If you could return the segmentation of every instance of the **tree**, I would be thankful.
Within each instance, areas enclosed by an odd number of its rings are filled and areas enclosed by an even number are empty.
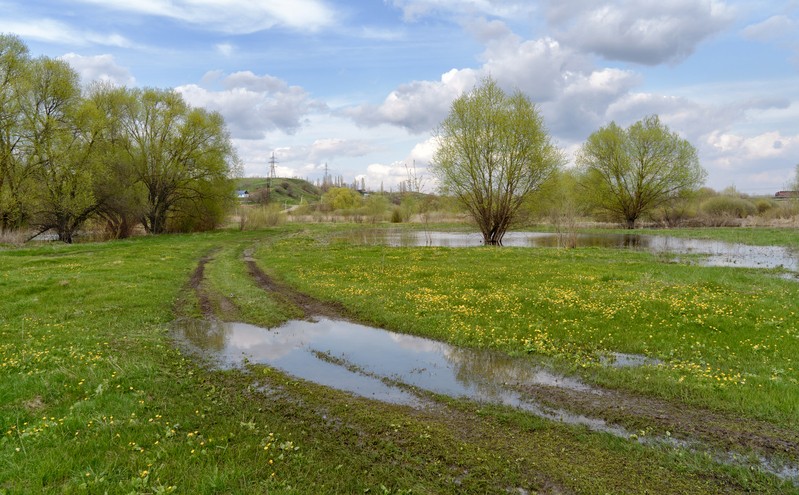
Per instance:
[[[637,220],[643,215],[688,190],[694,190],[704,183],[706,173],[699,163],[696,150],[690,143],[661,123],[658,116],[649,116],[625,129],[613,122],[593,133],[584,144],[577,156],[577,163],[582,173],[582,190],[590,204],[626,224],[627,228],[634,228]]]
[[[28,172],[24,164],[22,149],[24,141],[21,104],[23,88],[29,79],[29,64],[28,49],[20,39],[14,36],[0,34],[0,232],[18,229],[27,218],[29,196],[27,188],[31,183]]]
[[[362,196],[356,191],[347,187],[330,187],[322,196],[321,200],[322,204],[328,206],[332,210],[344,210],[358,208],[362,203]]]
[[[94,147],[97,130],[97,120],[90,107],[86,106],[81,98],[78,74],[65,62],[48,58],[39,58],[32,62],[30,84],[24,98],[25,130],[28,134],[26,156],[36,182],[33,190],[36,201],[30,222],[42,232],[53,229],[61,241],[71,243],[75,233],[98,207],[92,188],[97,162]]]
[[[103,165],[103,173],[95,176],[93,185],[98,204],[96,214],[104,224],[106,235],[115,239],[129,237],[144,216],[146,192],[143,185],[137,182],[132,163],[125,151],[128,137],[123,125],[122,112],[130,95],[127,89],[106,83],[95,83],[90,88],[86,100],[98,117],[100,132],[95,144],[95,151],[99,160]]]
[[[435,136],[439,145],[430,168],[439,180],[443,192],[452,194],[464,205],[478,225],[486,245],[501,245],[503,237],[525,199],[541,185],[563,162],[562,154],[552,143],[536,106],[518,90],[509,96],[489,77],[471,92],[460,97],[453,102],[448,117],[439,125]]]
[[[122,121],[127,135],[122,144],[137,182],[142,184],[146,192],[145,211],[142,222],[147,232],[156,234],[166,232],[169,216],[180,211],[184,217],[195,207],[206,209],[211,198],[224,202],[234,195],[230,179],[237,169],[238,162],[222,117],[219,113],[193,108],[186,104],[180,95],[173,91],[149,89],[130,90],[122,111]]]

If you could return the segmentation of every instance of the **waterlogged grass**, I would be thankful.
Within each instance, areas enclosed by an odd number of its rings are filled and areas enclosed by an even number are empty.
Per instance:
[[[427,334],[464,344],[543,353],[596,370],[593,356],[601,349],[638,350],[670,359],[669,363],[712,363],[710,375],[686,368],[648,370],[649,382],[699,396],[705,382],[712,394],[741,389],[754,399],[768,397],[757,385],[796,396],[789,320],[779,320],[771,312],[797,293],[790,286],[752,274],[717,271],[718,281],[638,256],[621,259],[601,251],[583,253],[546,251],[347,248],[315,241],[329,229],[315,228],[310,236],[293,235],[294,226],[275,231],[156,237],[104,244],[56,245],[0,251],[0,493],[536,493],[790,493],[793,487],[746,469],[723,468],[701,455],[655,448],[542,420],[517,411],[452,400],[423,411],[372,402],[294,379],[257,365],[245,372],[208,370],[172,346],[168,326],[175,315],[200,314],[199,292],[220,316],[269,325],[294,316],[292,310],[255,286],[241,257],[257,241],[264,241],[257,253],[262,266],[319,297],[340,300],[362,316],[400,330]],[[632,311],[656,313],[686,301],[717,307],[749,286],[742,319],[761,325],[738,330],[743,341],[722,361],[716,347],[726,344],[725,315],[713,315],[717,330],[704,330],[693,310],[665,320],[672,335],[691,327],[693,334],[679,343],[672,359],[666,338],[624,326]],[[604,283],[620,296],[644,280],[661,305],[634,303],[632,293],[614,314],[606,314],[610,301],[594,295]],[[201,259],[206,259],[205,278],[197,291],[186,286]],[[742,408],[752,414],[789,418],[786,407],[772,404],[770,413]],[[769,364],[736,373],[746,362],[755,365],[761,352]],[[577,323],[582,312],[595,331],[581,332]],[[498,277],[475,277],[478,267]],[[716,290],[703,297],[696,284]],[[597,379],[620,380],[615,373]]]
[[[589,229],[588,232],[599,233],[633,234],[670,236],[675,237],[704,239],[760,246],[783,246],[799,250],[799,229],[781,228],[747,227],[724,227],[722,228],[685,228],[663,229],[638,229],[634,230],[620,229]]]
[[[786,425],[796,425],[799,417],[799,285],[752,270],[687,266],[660,262],[657,257],[644,253],[592,248],[571,250],[511,248],[471,248],[467,249],[360,247],[295,238],[278,242],[259,252],[259,260],[292,284],[319,297],[340,301],[365,319],[382,326],[466,346],[494,348],[516,354],[529,353],[548,356],[606,385],[628,388],[716,409],[732,411]],[[610,370],[600,365],[601,357],[611,352],[640,354],[662,360],[663,365],[642,369]]]

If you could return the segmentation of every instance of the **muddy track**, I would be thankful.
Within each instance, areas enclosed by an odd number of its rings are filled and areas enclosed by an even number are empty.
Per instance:
[[[602,418],[609,423],[624,425],[633,432],[651,428],[654,435],[663,435],[666,431],[675,438],[687,441],[700,441],[725,450],[752,449],[770,457],[776,454],[785,455],[796,459],[799,448],[799,433],[752,419],[745,419],[718,412],[696,408],[655,398],[636,395],[623,391],[602,389],[600,394],[582,392],[555,387],[526,385],[519,388],[521,392],[540,403],[594,417]]]
[[[226,297],[219,294],[215,294],[216,297],[212,299],[208,292],[204,289],[203,284],[205,277],[205,267],[209,262],[213,260],[213,256],[219,249],[214,249],[200,259],[187,284],[186,289],[194,292],[201,313],[204,319],[213,320],[218,318],[217,311],[225,314],[229,314],[235,311],[235,304]]]
[[[343,306],[337,303],[325,302],[316,299],[277,282],[265,273],[257,264],[249,252],[245,252],[244,259],[249,273],[259,288],[263,289],[284,302],[294,306],[301,310],[306,318],[320,316],[337,319],[345,318],[351,316],[348,310]]]
[[[198,301],[199,308],[204,318],[209,319],[214,319],[215,315],[213,310],[213,306],[209,297],[206,291],[202,290],[202,283],[204,279],[204,272],[206,264],[212,259],[212,254],[210,253],[200,259],[187,284],[187,288],[195,293]]]
[[[526,384],[516,387],[523,394],[543,405],[605,420],[609,424],[621,425],[633,432],[644,430],[655,436],[663,436],[667,430],[672,437],[692,443],[699,442],[711,448],[737,452],[753,450],[767,457],[778,455],[786,456],[795,462],[799,459],[799,432],[776,427],[772,424],[752,419],[741,419],[730,414],[703,409],[693,408],[684,404],[638,395],[625,391],[595,388],[584,392],[545,385]],[[258,286],[280,300],[301,310],[306,318],[317,316],[341,319],[352,317],[351,313],[340,304],[321,301],[293,289],[274,280],[263,271],[249,253],[245,252],[243,259],[250,275]],[[200,259],[188,285],[196,294],[201,310],[205,318],[216,318],[213,302],[202,286],[205,265],[212,259],[210,254]]]

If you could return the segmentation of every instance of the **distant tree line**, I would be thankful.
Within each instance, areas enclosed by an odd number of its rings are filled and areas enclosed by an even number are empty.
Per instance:
[[[31,58],[26,45],[16,36],[0,35],[0,229],[3,233],[26,228],[41,233],[52,229],[63,242],[70,242],[88,220],[99,221],[111,237],[126,237],[140,224],[147,233],[212,229],[219,224],[235,196],[232,178],[238,168],[238,161],[221,114],[191,107],[173,90],[129,88],[97,83],[82,91],[78,75],[66,62],[46,57]]]

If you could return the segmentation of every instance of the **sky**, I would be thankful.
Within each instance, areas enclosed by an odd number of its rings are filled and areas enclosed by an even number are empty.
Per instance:
[[[85,86],[98,79],[130,87],[174,88],[192,105],[223,114],[246,176],[267,176],[274,153],[277,176],[320,180],[326,172],[349,183],[362,180],[371,190],[394,188],[411,173],[429,190],[436,186],[427,168],[435,152],[434,129],[448,114],[452,101],[490,76],[506,91],[522,90],[537,106],[550,133],[572,167],[575,153],[590,134],[613,121],[624,127],[653,114],[696,147],[710,187],[720,191],[729,187],[754,195],[770,195],[789,186],[799,165],[799,0],[100,0],[0,0],[0,33],[19,35],[33,55],[65,59],[80,75]]]

